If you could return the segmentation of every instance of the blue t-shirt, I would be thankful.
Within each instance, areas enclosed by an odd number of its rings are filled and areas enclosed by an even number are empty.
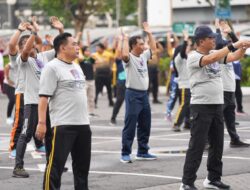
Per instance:
[[[121,59],[116,59],[115,62],[116,60],[117,70],[117,83],[122,84],[126,85],[125,84],[126,78],[126,74],[123,66],[122,61]]]

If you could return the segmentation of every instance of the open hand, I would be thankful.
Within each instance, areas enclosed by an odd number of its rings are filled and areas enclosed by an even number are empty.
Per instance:
[[[37,22],[37,18],[38,17],[34,16],[32,18],[32,24],[34,28],[34,29],[37,33],[39,30],[39,26]]]
[[[27,28],[27,26],[31,23],[26,22],[22,22],[18,25],[18,29],[21,31],[25,31]]]
[[[150,27],[149,26],[147,22],[143,22],[143,26],[144,32],[148,33],[147,34],[151,33]]]
[[[51,18],[50,16],[50,21],[52,26],[57,29],[60,30],[61,30],[65,27],[64,26],[62,23],[58,18],[59,17],[52,16]]]

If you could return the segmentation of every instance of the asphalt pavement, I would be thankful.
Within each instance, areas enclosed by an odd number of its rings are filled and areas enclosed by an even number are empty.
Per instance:
[[[151,104],[152,118],[152,127],[150,141],[150,152],[157,155],[158,159],[154,161],[137,161],[134,159],[137,148],[137,143],[136,139],[134,140],[132,157],[134,162],[130,164],[125,164],[120,162],[121,137],[124,119],[124,104],[121,109],[117,119],[118,122],[116,126],[111,126],[109,122],[113,108],[108,106],[108,101],[106,93],[99,96],[98,107],[95,111],[98,117],[91,117],[92,141],[92,155],[89,179],[89,190],[177,190],[180,186],[186,149],[188,145],[190,134],[189,130],[183,130],[177,133],[171,130],[172,123],[165,119],[166,103],[167,98],[161,90],[160,99],[164,104]],[[37,154],[34,150],[34,143],[30,141],[25,156],[25,169],[30,173],[30,177],[26,179],[11,178],[14,165],[14,160],[10,159],[8,149],[11,127],[6,124],[6,111],[7,99],[4,95],[0,94],[0,190],[35,190],[42,189],[43,172],[45,165],[45,157]],[[225,129],[225,138],[223,160],[223,182],[230,184],[233,190],[250,190],[250,148],[229,148],[230,137]],[[250,143],[250,115],[244,115],[236,117],[239,124],[237,130],[242,140],[246,142]],[[66,165],[70,170],[63,174],[61,190],[70,190],[74,189],[71,162],[71,157],[69,156]],[[204,152],[203,159],[197,175],[196,186],[202,190],[202,183],[207,174],[206,167],[207,152]],[[244,91],[244,110],[250,114],[250,99],[249,90]],[[176,106],[174,112],[176,111]]]

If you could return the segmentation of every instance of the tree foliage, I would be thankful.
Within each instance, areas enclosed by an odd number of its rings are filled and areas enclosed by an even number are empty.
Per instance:
[[[33,8],[37,10],[42,10],[49,16],[56,16],[60,18],[66,26],[73,25],[76,31],[80,31],[82,30],[90,15],[95,14],[95,15],[102,14],[108,11],[114,19],[116,16],[116,0],[33,0]],[[135,13],[137,9],[137,0],[121,0],[121,11],[120,20],[121,24],[131,24],[126,22],[126,16],[132,13]]]
[[[84,27],[84,26],[87,21],[89,16],[101,10],[105,3],[103,0],[51,0],[33,0],[33,5],[34,9],[41,9],[45,12],[46,12],[48,16],[52,16],[54,15],[58,17],[65,23],[69,24],[73,24],[74,28],[75,28],[76,32],[81,31]]]

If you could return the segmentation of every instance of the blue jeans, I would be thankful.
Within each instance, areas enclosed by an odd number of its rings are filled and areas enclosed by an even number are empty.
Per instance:
[[[177,81],[176,83],[173,79],[171,82],[171,87],[170,96],[167,103],[166,108],[166,112],[167,114],[171,114],[172,111],[174,107],[176,101],[178,97],[178,86]]]
[[[151,112],[147,91],[141,91],[130,89],[126,89],[125,98],[126,109],[125,118],[125,126],[122,132],[122,155],[130,155],[131,153],[131,149],[135,135],[135,131],[137,126],[138,153],[139,154],[144,154],[148,153],[149,148],[148,144],[149,140],[151,125]]]

